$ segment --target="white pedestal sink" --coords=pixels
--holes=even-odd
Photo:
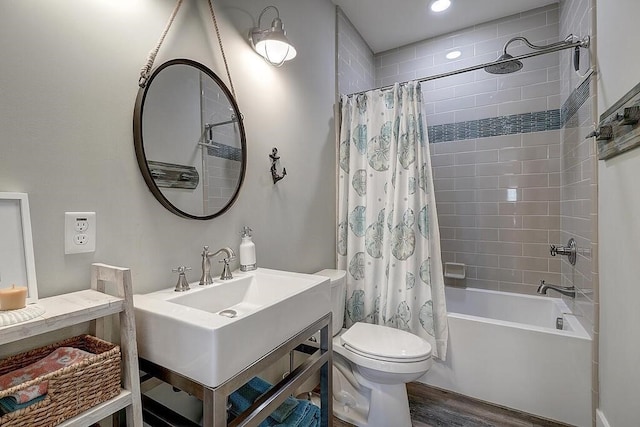
[[[186,292],[175,292],[173,287],[148,294],[134,295],[138,348],[140,357],[191,379],[207,387],[214,388],[223,383],[330,311],[330,282],[326,277],[259,268],[251,272],[234,271],[232,280],[216,280],[209,287],[191,283],[191,290]]]

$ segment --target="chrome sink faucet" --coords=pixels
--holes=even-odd
[[[235,253],[230,247],[224,247],[213,253],[209,251],[209,246],[204,246],[201,254],[202,258],[202,275],[199,284],[204,286],[212,284],[213,280],[211,276],[211,267],[210,258],[218,255],[222,253],[226,255],[220,262],[224,264],[220,279],[223,280],[228,280],[233,278],[230,270],[229,263],[231,260],[235,259]]]
[[[548,289],[554,290],[562,294],[570,297],[574,299],[576,295],[575,286],[569,286],[567,287],[563,286],[559,286],[545,283],[545,280],[541,280],[538,288],[536,293],[543,294],[547,294]]]

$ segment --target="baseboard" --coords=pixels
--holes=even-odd
[[[610,427],[610,425],[607,420],[604,414],[600,409],[596,409],[596,427]]]

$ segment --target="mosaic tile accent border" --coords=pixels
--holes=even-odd
[[[577,88],[571,94],[560,109],[495,117],[490,118],[438,125],[428,126],[428,137],[430,143],[434,143],[481,138],[523,133],[528,133],[562,129],[589,97],[591,77],[589,77]]]
[[[242,161],[242,149],[230,146],[224,144],[216,143],[217,147],[207,147],[207,153],[208,155],[235,161]]]
[[[517,114],[506,116],[502,116],[441,125],[428,126],[428,136],[431,143],[499,136],[513,134],[535,132],[560,129],[562,125],[561,120],[561,110],[555,109],[540,112]]]
[[[565,126],[577,112],[590,96],[590,84],[593,77],[589,76],[572,92],[562,106],[561,113],[562,125]]]

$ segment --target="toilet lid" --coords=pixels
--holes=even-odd
[[[357,353],[379,359],[386,360],[393,360],[401,362],[408,362],[427,359],[431,354],[431,346],[427,341],[411,333],[397,329],[384,326],[359,322],[350,327],[341,337],[343,343],[345,347]]]

